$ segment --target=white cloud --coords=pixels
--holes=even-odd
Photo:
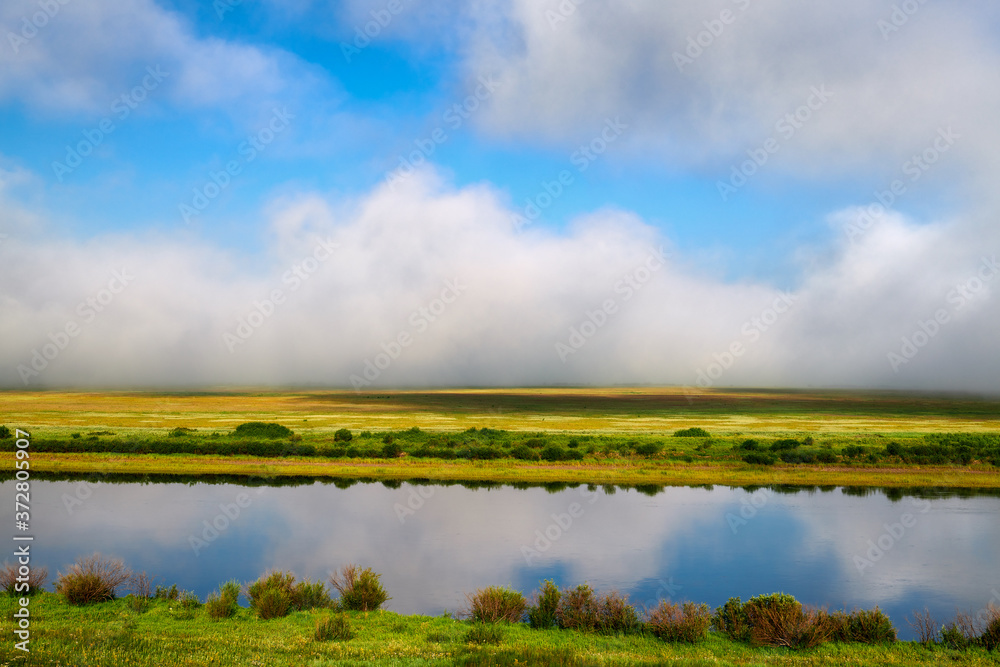
[[[648,271],[652,249],[671,246],[655,229],[631,214],[608,209],[577,220],[563,236],[530,229],[517,234],[497,192],[486,186],[452,189],[432,171],[422,171],[392,190],[384,185],[352,204],[311,195],[276,203],[271,210],[272,255],[251,261],[197,242],[131,235],[96,238],[83,242],[11,235],[0,247],[0,315],[4,344],[0,354],[0,384],[23,387],[17,370],[72,320],[82,330],[39,375],[28,378],[32,386],[89,385],[323,384],[344,386],[403,332],[414,340],[377,377],[375,385],[514,385],[557,382],[690,384],[737,341],[746,351],[712,382],[718,385],[800,385],[878,386],[999,391],[994,332],[1000,318],[992,297],[1000,281],[991,278],[957,307],[948,292],[972,279],[996,245],[962,220],[921,226],[891,214],[850,243],[844,235],[826,259],[804,268],[789,309],[776,288],[747,282],[728,284],[689,267],[682,256]],[[950,318],[914,358],[894,370],[886,358],[942,307]],[[613,298],[615,310],[578,351],[559,359],[556,343],[571,345],[571,326],[589,334],[587,320],[604,322],[596,311]],[[122,268],[134,277],[120,294],[101,293]],[[260,325],[246,341],[233,342],[241,319]],[[435,302],[454,280],[461,295],[451,303]],[[110,300],[87,323],[87,298]],[[262,302],[277,288],[285,299],[272,309]],[[321,238],[337,245],[331,254],[316,245]],[[257,301],[267,317],[251,315]],[[636,290],[622,280],[632,275]]]
[[[183,18],[149,0],[132,0],[110,3],[52,3],[60,9],[26,39],[20,36],[23,17],[32,17],[38,10],[38,2],[19,0],[0,6],[0,25],[8,26],[19,39],[5,39],[0,50],[0,101],[16,100],[49,114],[81,113],[100,115],[107,114],[112,101],[141,83],[147,67],[159,68],[166,73],[164,88],[156,104],[169,103],[185,108],[222,107],[235,115],[253,115],[308,88],[320,84],[321,76],[300,60],[281,50],[231,42],[212,37],[199,37]]]

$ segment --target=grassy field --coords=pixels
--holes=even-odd
[[[426,430],[463,431],[474,426],[508,430],[586,433],[662,433],[697,425],[719,434],[854,434],[1000,431],[1000,399],[873,392],[830,392],[691,390],[677,388],[537,389],[446,390],[363,393],[332,391],[163,393],[159,392],[0,392],[0,422],[56,431],[82,428],[136,430],[185,427],[227,430],[249,420],[278,421],[298,431],[325,432],[344,427],[360,431],[400,430],[416,426]]]
[[[774,484],[1000,488],[1000,447],[959,456],[891,456],[889,446],[916,452],[938,434],[961,434],[988,439],[1000,435],[1000,400],[890,393],[713,391],[690,394],[675,388],[402,391],[371,394],[327,391],[271,393],[217,392],[196,394],[140,393],[0,392],[0,423],[32,429],[33,444],[32,466],[37,471],[336,476],[352,478],[648,484]],[[295,445],[262,457],[231,431],[247,421],[277,422],[293,430]],[[777,465],[749,465],[740,444],[752,438]],[[800,458],[771,449],[784,438],[803,443]],[[676,429],[707,428],[709,438],[673,437]],[[335,435],[341,428],[353,431],[350,442],[337,442]],[[399,453],[382,453],[388,443],[395,443]],[[12,460],[11,446],[0,458]],[[182,442],[203,444],[177,449]]]
[[[0,665],[74,665],[159,667],[163,665],[288,665],[320,667],[339,665],[426,666],[449,665],[589,665],[597,666],[672,665],[690,667],[740,665],[1000,665],[1000,653],[977,648],[960,651],[908,642],[880,646],[828,643],[813,649],[753,648],[713,632],[707,641],[694,645],[666,643],[644,635],[610,636],[566,630],[532,630],[523,624],[507,625],[499,645],[474,644],[466,640],[471,624],[448,617],[404,616],[389,612],[346,612],[355,638],[345,641],[315,641],[312,635],[317,618],[329,612],[315,610],[295,612],[286,617],[263,622],[242,607],[234,618],[210,621],[203,607],[186,613],[176,601],[152,600],[147,609],[138,611],[125,599],[82,607],[69,606],[57,594],[42,593],[33,600],[31,654],[26,658],[12,647],[14,599],[0,594],[0,632],[5,638],[0,645]]]

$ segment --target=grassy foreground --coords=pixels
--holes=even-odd
[[[446,617],[404,616],[391,612],[346,612],[355,638],[345,641],[314,641],[314,626],[323,611],[295,612],[286,617],[263,622],[244,607],[232,618],[212,622],[202,608],[186,614],[176,601],[152,600],[145,611],[136,612],[127,599],[82,607],[71,606],[54,593],[40,593],[32,599],[31,653],[27,656],[14,649],[12,641],[14,598],[0,596],[1,633],[5,640],[0,645],[0,664],[133,666],[190,665],[308,665],[314,667],[341,665],[631,665],[725,666],[736,665],[1000,665],[1000,653],[975,649],[956,651],[938,646],[926,647],[910,641],[883,646],[856,644],[825,644],[814,649],[752,648],[712,632],[708,640],[697,645],[669,644],[645,635],[609,636],[565,630],[533,630],[522,624],[505,626],[499,645],[472,644],[465,640],[471,624]]]

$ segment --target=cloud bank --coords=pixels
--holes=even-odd
[[[961,220],[918,225],[897,214],[887,213],[851,238],[840,232],[828,253],[811,257],[794,289],[720,281],[678,255],[657,229],[625,211],[603,210],[578,219],[564,235],[515,225],[501,193],[487,185],[456,188],[428,168],[392,186],[383,185],[350,204],[313,193],[275,202],[270,217],[270,253],[250,259],[193,241],[131,235],[96,237],[85,242],[9,236],[0,246],[0,383],[8,387],[85,386],[179,386],[237,384],[310,384],[354,387],[638,383],[694,385],[862,386],[997,391],[1000,366],[994,343],[1000,316],[992,296],[1000,283],[995,253],[970,241]]]

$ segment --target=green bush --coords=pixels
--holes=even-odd
[[[674,433],[674,437],[710,437],[710,434],[705,430],[699,427],[693,427],[691,428],[679,430]]]
[[[851,445],[843,448],[841,454],[845,457],[852,458],[856,458],[865,455],[867,452],[867,447],[855,445]]]
[[[386,444],[382,447],[381,454],[382,458],[398,458],[402,452],[402,448],[398,444],[394,443]]]
[[[286,427],[276,423],[252,422],[247,422],[235,427],[234,435],[242,437],[259,437],[272,439],[292,437],[293,432]]]
[[[171,430],[168,435],[170,437],[183,437],[191,435],[197,430],[195,429],[183,427],[178,427]]]
[[[775,456],[772,454],[760,452],[752,452],[743,456],[742,459],[745,463],[753,465],[773,465],[776,460]]]
[[[557,615],[561,594],[559,588],[550,580],[545,580],[542,585],[541,590],[535,594],[533,604],[528,610],[528,620],[530,627],[537,629],[548,629],[557,623]]]
[[[345,428],[340,428],[334,434],[334,441],[339,442],[348,442],[352,440],[353,436],[350,430]],[[392,435],[387,435],[383,442],[386,444],[392,444]]]
[[[262,619],[268,619],[286,616],[293,605],[295,586],[295,574],[278,571],[274,571],[261,576],[258,580],[248,586],[246,592],[250,607]]]
[[[562,591],[557,609],[556,616],[558,626],[563,629],[586,630],[596,630],[601,618],[599,601],[594,594],[593,590],[589,585],[583,584],[575,588]]]
[[[218,592],[209,594],[205,604],[207,613],[209,617],[216,620],[233,617],[238,611],[238,602],[240,591],[240,585],[235,581],[229,581],[220,586]]]
[[[752,439],[748,439],[741,443],[738,447],[739,450],[752,451],[757,451],[761,449],[759,444],[756,440]]]
[[[267,588],[255,599],[252,605],[255,611],[261,619],[266,620],[283,617],[288,615],[290,608],[290,600],[286,591],[279,588]]]
[[[1000,647],[1000,609],[991,603],[987,608],[987,614],[986,627],[978,639],[979,645],[989,651],[993,651]]]
[[[492,624],[483,624],[477,623],[472,626],[465,636],[465,642],[475,644],[487,644],[496,645],[500,644],[504,636],[504,629],[502,625]]]
[[[348,641],[354,637],[347,617],[343,613],[335,615],[323,617],[317,620],[314,632],[314,639],[317,641],[328,641],[332,640],[341,641]]]
[[[712,620],[712,624],[716,630],[725,634],[734,641],[749,641],[750,635],[750,623],[740,597],[731,597],[725,604],[717,608]]]
[[[506,621],[512,623],[521,622],[527,605],[523,593],[505,587],[491,586],[486,588],[477,590],[474,594],[467,595],[469,607],[468,614],[473,621],[481,623],[495,623],[501,621]]]
[[[345,609],[355,611],[373,611],[379,609],[383,603],[390,599],[380,582],[380,576],[369,568],[361,570],[358,566],[351,564],[343,567],[340,572],[334,572],[331,576],[330,581],[332,586],[340,595],[340,605]]]
[[[831,452],[825,451],[816,454],[816,460],[821,463],[828,464],[836,463],[838,459],[836,455]]]
[[[654,456],[662,450],[663,446],[661,443],[653,442],[647,442],[636,445],[634,449],[635,449],[636,454],[643,456],[650,457]]]
[[[712,623],[712,618],[708,605],[685,602],[681,605],[665,601],[661,601],[659,606],[651,611],[647,620],[646,626],[653,635],[664,641],[673,642],[696,643],[707,638],[708,630]]]
[[[0,440],[10,439],[14,436],[11,431],[8,427],[4,425],[5,426],[0,426]]]
[[[514,448],[511,452],[512,457],[519,460],[536,461],[540,460],[541,457],[539,453],[527,446],[522,444]]]
[[[110,559],[96,553],[91,556],[80,558],[63,573],[59,573],[55,584],[56,592],[64,596],[68,603],[74,605],[83,605],[114,600],[118,589],[130,579],[131,573],[120,559]]]
[[[584,457],[583,453],[577,450],[568,450],[565,454],[565,460],[583,460]]]
[[[559,446],[555,445],[550,445],[541,450],[541,459],[552,462],[564,460],[566,456],[566,450]]]
[[[882,644],[896,642],[897,632],[890,619],[877,607],[871,610],[855,610],[849,613],[838,612],[830,616],[832,626],[831,639],[842,642],[847,642],[873,644]]]
[[[801,444],[798,440],[792,439],[782,439],[776,441],[770,445],[769,450],[775,452],[792,450],[801,446]]]

